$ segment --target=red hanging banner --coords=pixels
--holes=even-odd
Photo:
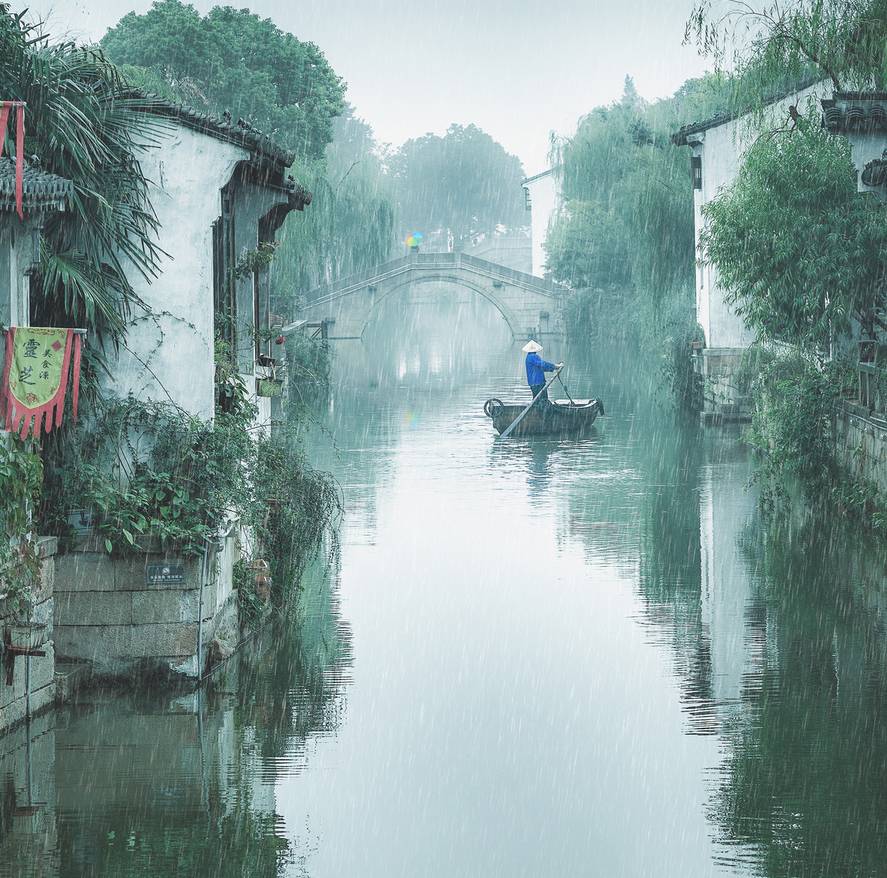
[[[47,433],[62,423],[69,376],[71,375],[72,399],[72,414],[76,418],[79,399],[79,386],[82,336],[71,329],[38,327],[11,327],[6,334],[6,350],[0,397],[0,409],[5,413],[5,429],[17,432],[23,440],[30,432],[36,439],[42,430]]]
[[[0,106],[0,155],[2,153],[10,111],[15,109],[16,123],[16,132],[15,136],[16,150],[15,195],[18,217],[23,220],[23,186],[24,164],[24,119],[25,103],[20,101],[1,101]]]

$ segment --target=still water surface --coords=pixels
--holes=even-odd
[[[600,350],[589,359],[553,346],[545,355],[568,361],[570,391],[604,398],[608,414],[584,440],[497,440],[481,408],[486,397],[524,398],[519,351],[492,325],[481,339],[457,324],[447,334],[376,334],[337,349],[335,384],[321,430],[311,435],[312,458],[340,480],[347,508],[336,569],[312,571],[295,624],[279,627],[206,693],[177,699],[97,698],[54,716],[1,762],[0,875],[107,875],[506,876],[872,876],[884,874],[887,857],[887,697],[884,554],[843,528],[802,516],[780,525],[763,519],[748,483],[753,470],[735,434],[677,426],[631,358]],[[34,809],[21,814],[25,789]]]

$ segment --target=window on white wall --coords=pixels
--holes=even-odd
[[[693,185],[694,190],[702,190],[702,156],[693,156],[691,159],[691,169]]]

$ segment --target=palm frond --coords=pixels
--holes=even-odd
[[[0,91],[4,98],[27,102],[27,152],[38,154],[45,169],[74,181],[74,193],[68,214],[48,221],[40,270],[43,294],[36,297],[42,319],[64,325],[76,322],[93,331],[101,340],[121,341],[131,307],[141,304],[130,279],[137,276],[149,282],[158,275],[162,252],[157,243],[158,222],[150,202],[148,181],[142,173],[138,157],[157,145],[169,122],[150,112],[150,99],[134,100],[119,73],[100,50],[79,47],[69,42],[50,44],[22,14],[11,14],[7,4],[0,3]]]

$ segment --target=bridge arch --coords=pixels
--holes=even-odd
[[[525,337],[527,333],[558,336],[563,333],[563,306],[566,289],[548,281],[463,253],[425,253],[406,256],[373,268],[366,272],[317,289],[308,294],[309,302],[293,318],[313,322],[325,322],[331,329],[330,338],[362,338],[378,305],[407,286],[431,283],[444,283],[473,292],[488,302],[501,314],[514,338]]]
[[[358,335],[362,339],[370,322],[381,304],[405,288],[413,287],[424,284],[438,283],[446,283],[472,291],[487,301],[495,308],[505,321],[514,337],[518,337],[520,332],[515,315],[495,296],[479,284],[458,274],[449,276],[442,275],[430,276],[407,277],[390,286],[386,286],[385,290],[380,296],[375,296]]]

